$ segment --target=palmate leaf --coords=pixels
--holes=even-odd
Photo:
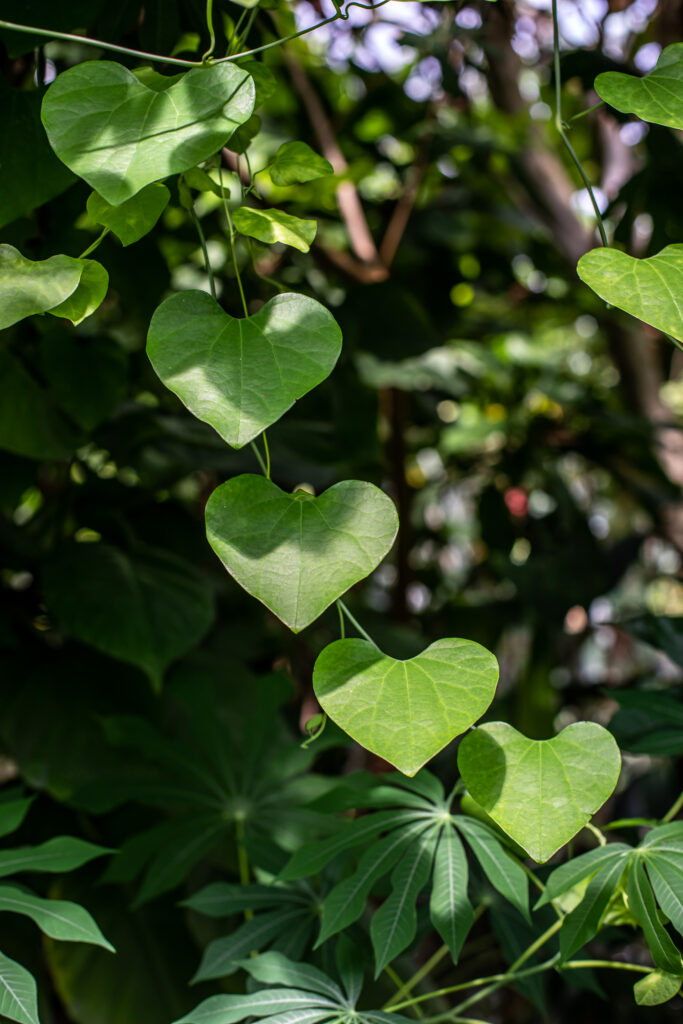
[[[228,935],[212,941],[205,950],[198,969],[192,980],[193,983],[231,975],[239,969],[241,961],[253,951],[266,948],[275,940],[286,937],[303,924],[308,925],[312,931],[313,916],[307,908],[297,907],[293,909],[290,907],[273,910],[258,914],[237,928]]]
[[[217,995],[205,1000],[174,1024],[235,1024],[249,1017],[256,1017],[271,1024],[311,1024],[324,1020],[346,1021],[351,1017],[360,1024],[408,1024],[407,1019],[396,1014],[370,1010],[357,1010],[354,996],[344,994],[335,981],[312,965],[295,963],[276,953],[268,953],[245,960],[241,965],[255,980],[269,987],[247,995]],[[356,987],[354,995],[360,994]]]
[[[9,850],[0,850],[0,877],[5,877],[11,874],[27,871],[36,872],[63,872],[73,870],[96,858],[111,852],[111,850],[77,838],[67,837],[56,837],[38,846],[28,847],[19,847]]]
[[[603,865],[591,879],[581,902],[564,918],[560,934],[560,947],[563,960],[568,959],[597,933],[603,915],[626,867],[625,859],[618,856]]]
[[[640,924],[651,952],[655,964],[662,970],[675,975],[683,975],[683,965],[680,953],[659,920],[653,893],[646,875],[645,869],[640,859],[636,859],[630,868],[627,880],[627,893],[630,909]]]
[[[457,962],[460,951],[474,920],[473,910],[468,897],[468,868],[466,855],[461,840],[453,827],[446,827],[442,831],[438,841],[433,871],[433,880],[430,903],[430,916],[434,926],[448,947],[454,962]]]
[[[520,863],[504,847],[492,829],[475,819],[461,815],[453,818],[453,823],[467,842],[469,847],[492,886],[521,913],[525,919],[529,921],[528,888],[528,879]]]
[[[38,1017],[37,994],[35,981],[29,972],[19,964],[0,953],[0,1015],[19,1024],[39,1024]]]
[[[114,948],[102,934],[96,923],[85,909],[77,904],[68,901],[40,898],[26,889],[7,885],[0,885],[0,912],[7,911],[18,913],[30,917],[47,936],[64,941],[85,942],[100,946],[112,952]]]
[[[145,68],[144,82],[131,71],[112,61],[86,61],[60,74],[48,90],[42,105],[42,119],[51,145],[59,159],[113,205],[121,204],[151,183],[172,174],[180,173],[215,154],[226,142],[235,129],[250,117],[254,103],[254,88],[248,73],[231,62],[190,70],[187,74],[165,77]]]
[[[429,880],[437,837],[435,828],[420,836],[409,848],[392,872],[391,879],[392,888],[390,894],[373,917],[370,931],[375,957],[375,978],[379,975],[387,964],[407,948],[414,939],[417,927],[416,902],[418,896]]]
[[[612,793],[618,780],[621,763],[618,747],[610,733],[595,723],[574,723],[550,740],[540,741],[528,739],[507,723],[495,722],[478,727],[463,738],[458,751],[458,763],[463,780],[472,796],[501,828],[537,861],[545,861],[576,834]]]
[[[218,882],[210,884],[179,904],[210,917],[220,917],[247,910],[255,910],[274,907],[278,905],[296,903],[306,903],[308,898],[304,892],[293,888],[276,885],[236,884]]]
[[[607,845],[600,846],[586,853],[572,859],[555,869],[550,875],[546,883],[545,890],[537,902],[536,909],[566,893],[584,880],[593,876],[606,866],[618,860],[625,867],[634,848],[622,843],[612,843]]]

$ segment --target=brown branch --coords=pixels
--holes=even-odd
[[[427,160],[423,153],[416,163],[410,168],[406,185],[393,211],[380,246],[379,255],[384,266],[389,269],[399,247],[415,205],[419,190],[427,168]]]

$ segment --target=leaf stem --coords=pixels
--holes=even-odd
[[[345,639],[346,635],[345,630],[345,620],[340,605],[338,600],[336,603],[339,619],[340,639]]]
[[[676,800],[661,820],[661,823],[664,824],[672,821],[683,807],[683,792],[681,792]]]
[[[386,965],[384,969],[389,978],[392,980],[397,987],[399,992],[405,987],[399,975],[390,965]],[[415,1004],[410,1007],[414,1015],[417,1019],[421,1019],[423,1017],[423,1013],[420,1007]]]
[[[270,479],[271,471],[271,463],[270,454],[266,431],[264,430],[262,434],[262,438],[264,447],[266,463],[266,475],[267,479]]]
[[[244,823],[241,818],[236,818],[235,823],[236,842],[237,848],[239,877],[241,885],[248,885],[250,881],[250,871],[248,857],[244,842],[245,834]],[[253,911],[250,909],[245,909],[244,914],[245,920],[250,920],[253,916]]]
[[[615,969],[647,974],[655,969],[651,966],[646,966],[619,961],[599,960],[572,960],[558,967],[559,970],[600,968]]]
[[[555,92],[555,126],[573,162],[579,173],[590,198],[594,210],[603,247],[608,246],[608,242],[603,220],[592,186],[579,159],[566,134],[565,127],[562,117],[561,94],[562,85],[561,76],[559,36],[559,26],[557,6],[557,0],[552,0],[553,34],[554,64]]]
[[[408,995],[420,981],[432,971],[449,951],[448,946],[444,943],[401,987],[394,995],[391,999],[386,1002],[382,1008],[383,1011],[390,1009],[404,997]]]
[[[584,827],[593,834],[596,838],[598,842],[599,846],[606,846],[607,840],[605,836],[599,828],[590,822],[588,822]]]
[[[205,236],[199,218],[193,208],[189,211],[195,225],[199,238],[205,264],[206,271],[208,276],[212,297],[217,301],[217,297],[214,276],[209,257]]]
[[[337,604],[341,610],[356,629],[361,635],[365,639],[370,643],[379,651],[379,647],[372,639],[365,629],[361,626],[341,599],[338,599]]]
[[[249,318],[249,314],[236,255],[236,250],[234,242],[234,228],[225,192],[223,181],[223,169],[222,164],[219,168],[219,175],[221,195],[228,226],[228,236],[232,260],[245,318]],[[265,474],[269,476],[269,472]]]
[[[568,124],[571,125],[571,123],[575,121],[584,117],[600,108],[605,105],[604,101],[601,101],[569,118]]]
[[[105,227],[99,236],[79,255],[78,259],[84,259],[99,247],[104,238],[109,234],[110,230],[108,227]]]
[[[254,452],[264,476],[269,477],[268,470],[261,454],[255,442],[251,440],[250,446]]]
[[[209,34],[209,46],[205,53],[202,56],[202,63],[206,63],[213,53],[215,46],[215,32],[213,22],[213,0],[206,0],[206,21]]]

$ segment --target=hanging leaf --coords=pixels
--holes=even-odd
[[[605,72],[598,75],[595,81],[595,90],[604,101],[623,113],[635,114],[643,120],[677,129],[683,129],[683,43],[674,43],[662,51],[653,70],[643,78],[618,72]]]
[[[38,846],[17,848],[0,851],[0,877],[26,871],[60,873],[73,870],[111,851],[105,848],[77,838],[69,837],[55,837]]]
[[[289,888],[273,885],[237,884],[219,882],[210,884],[180,904],[210,917],[222,917],[248,909],[252,910],[268,908],[281,904],[290,904],[294,902],[306,902],[305,897],[300,893]]]
[[[246,72],[231,62],[218,63],[169,78],[147,69],[143,81],[126,68],[112,61],[86,61],[60,74],[47,91],[42,108],[42,119],[52,148],[63,163],[113,205],[121,204],[152,182],[182,172],[210,157],[226,143],[237,126],[248,120],[254,106],[254,86]]]
[[[317,699],[330,718],[363,746],[391,763],[406,775],[412,776],[454,738],[474,724],[493,700],[498,676],[498,667],[495,657],[483,647],[471,641],[456,639],[439,640],[413,659],[400,661],[385,655],[368,641],[355,640],[337,640],[322,651],[314,666],[313,683]]]
[[[213,618],[213,603],[210,591],[199,573],[190,565],[164,551],[146,548],[132,554],[103,543],[78,543],[62,548],[45,566],[43,580],[46,603],[61,625],[80,640],[112,656],[140,667],[149,677],[154,687],[160,688],[165,671],[171,663],[198,643],[210,626]]]
[[[618,860],[622,863],[622,871],[634,849],[622,843],[611,843],[606,845],[598,847],[570,860],[556,868],[548,877],[544,891],[536,904],[538,908],[568,892],[583,881],[595,875],[605,867]]]
[[[241,962],[255,950],[263,950],[279,937],[287,934],[298,926],[303,918],[312,926],[312,916],[307,907],[293,909],[289,907],[274,910],[256,915],[238,927],[228,935],[211,941],[205,950],[198,970],[192,979],[193,983],[228,976],[235,973],[240,967]]]
[[[311,181],[334,173],[332,165],[328,160],[314,152],[312,148],[304,142],[292,141],[283,144],[278,150],[274,159],[268,169],[272,181],[279,186],[284,186]]]
[[[661,970],[679,976],[683,976],[683,964],[680,953],[659,920],[654,897],[642,863],[638,858],[631,866],[627,880],[627,894],[630,909],[642,928],[656,966]]]
[[[604,865],[591,879],[584,895],[579,904],[564,918],[560,934],[560,948],[563,961],[569,959],[584,945],[593,938],[599,929],[601,920],[612,896],[615,891],[624,872],[625,864],[623,859],[618,856]]]
[[[87,201],[87,211],[93,221],[106,227],[118,237],[124,247],[133,244],[153,229],[170,199],[170,192],[162,183],[153,183],[148,185],[129,199],[118,205],[113,205],[96,192],[91,193]]]
[[[16,800],[10,800],[0,804],[0,836],[4,836],[11,833],[17,829],[22,823],[35,798],[30,797]]]
[[[65,941],[84,942],[100,946],[114,953],[114,947],[107,941],[90,915],[83,907],[68,901],[41,898],[22,888],[0,884],[0,911],[9,911],[31,917],[44,933],[52,938]]]
[[[249,207],[241,207],[234,211],[232,218],[235,226],[240,233],[268,244],[280,243],[291,246],[304,253],[308,252],[317,232],[317,220],[305,220],[275,209],[262,210]]]
[[[683,976],[671,974],[660,970],[655,970],[634,984],[634,995],[637,1006],[653,1006],[660,1005],[669,1001],[677,995],[683,983]]]
[[[528,739],[507,723],[493,722],[479,727],[463,739],[458,752],[458,763],[463,780],[474,798],[501,828],[536,860],[543,863],[574,836],[613,792],[619,777],[621,758],[614,739],[603,727],[593,723],[574,723],[550,740],[538,741]]]
[[[668,245],[652,257],[639,259],[617,250],[603,247],[592,250],[581,257],[577,266],[578,276],[604,300],[683,342],[683,312],[679,301],[683,290],[683,244]]]
[[[264,477],[246,474],[231,479],[213,492],[206,506],[207,536],[212,547],[228,571],[242,587],[259,600],[294,632],[299,632],[321,615],[324,610],[352,586],[372,572],[389,550],[396,535],[398,524],[394,504],[382,491],[367,482],[345,481],[335,485],[316,498],[302,490],[289,495]]]
[[[286,294],[276,296],[254,315],[244,319],[231,318],[208,294],[198,291],[176,293],[161,304],[152,317],[147,342],[147,353],[156,372],[164,384],[177,395],[195,416],[211,425],[228,444],[240,449],[278,419],[300,398],[327,377],[334,367],[341,349],[341,333],[332,315],[318,302],[304,295]]]
[[[69,319],[77,325],[100,305],[106,294],[109,276],[103,266],[94,261],[59,255],[35,262],[25,258],[14,246],[2,244],[0,248],[0,329],[8,327],[31,315],[47,313]]]
[[[500,840],[491,828],[482,823],[462,815],[453,818],[454,824],[466,841],[491,885],[522,914],[526,920],[530,922],[528,888],[528,880],[525,872],[521,865],[501,844]]]

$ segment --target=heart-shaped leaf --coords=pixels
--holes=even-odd
[[[108,273],[97,261],[72,258],[65,255],[57,255],[42,261],[31,261],[11,245],[3,244],[0,248],[0,329],[6,328],[29,316],[49,312],[56,316],[63,317],[79,323],[99,306],[108,290]]]
[[[87,201],[87,210],[90,217],[97,223],[106,227],[118,237],[124,247],[134,243],[152,230],[170,200],[170,192],[162,183],[153,183],[148,185],[135,195],[118,206],[114,206],[96,192],[91,193]]]
[[[195,416],[211,425],[227,443],[239,449],[277,420],[301,397],[327,377],[336,363],[341,347],[341,333],[332,315],[318,302],[306,296],[286,293],[273,298],[257,313],[249,318],[239,319],[227,315],[213,298],[201,291],[178,292],[163,302],[153,314],[147,341],[147,353],[156,372],[165,385],[174,392]]]
[[[274,184],[281,186],[287,186],[296,183],[304,183],[333,173],[333,167],[329,161],[315,152],[306,143],[299,141],[286,142],[279,148],[273,161],[269,168],[269,174]]]
[[[612,248],[597,248],[585,254],[578,262],[577,271],[580,278],[604,300],[683,342],[683,308],[680,301],[683,290],[683,243],[668,246],[652,257],[639,259]]]
[[[314,691],[323,709],[341,728],[364,747],[391,763],[406,775],[412,776],[454,738],[472,726],[492,702],[498,677],[498,664],[493,654],[477,643],[461,639],[440,639],[415,658],[403,661],[386,656],[372,644],[364,640],[348,639],[334,642],[325,648],[316,660],[313,676]]]
[[[261,210],[249,207],[241,207],[234,212],[233,217],[234,225],[240,233],[268,244],[281,243],[291,246],[302,252],[308,252],[317,232],[317,222],[313,220],[305,220],[275,209]]]
[[[655,67],[647,76],[639,77],[618,72],[606,72],[598,75],[595,81],[595,88],[600,98],[621,112],[634,114],[646,121],[678,129],[683,129],[683,43],[679,42],[669,46],[662,51]]]
[[[537,861],[544,862],[574,836],[613,792],[619,776],[621,760],[617,745],[610,733],[596,723],[576,723],[566,727],[557,737],[542,741],[528,739],[507,723],[495,722],[478,727],[462,741],[458,753],[458,764],[464,782],[472,796],[501,828]]]
[[[52,148],[62,161],[114,206],[120,204],[151,183],[172,174],[181,173],[213,155],[224,145],[236,128],[250,117],[254,103],[254,86],[245,70],[228,61],[169,78],[147,70],[142,81],[126,68],[110,60],[82,63],[59,75],[48,90],[42,105],[42,119]]]
[[[207,538],[228,571],[242,587],[259,600],[294,632],[299,632],[321,615],[324,610],[347,590],[372,572],[389,550],[397,533],[398,519],[393,503],[381,490],[368,482],[346,481],[334,485],[317,498],[304,491],[288,494],[264,477],[246,474],[234,478],[214,490],[206,506]]]

